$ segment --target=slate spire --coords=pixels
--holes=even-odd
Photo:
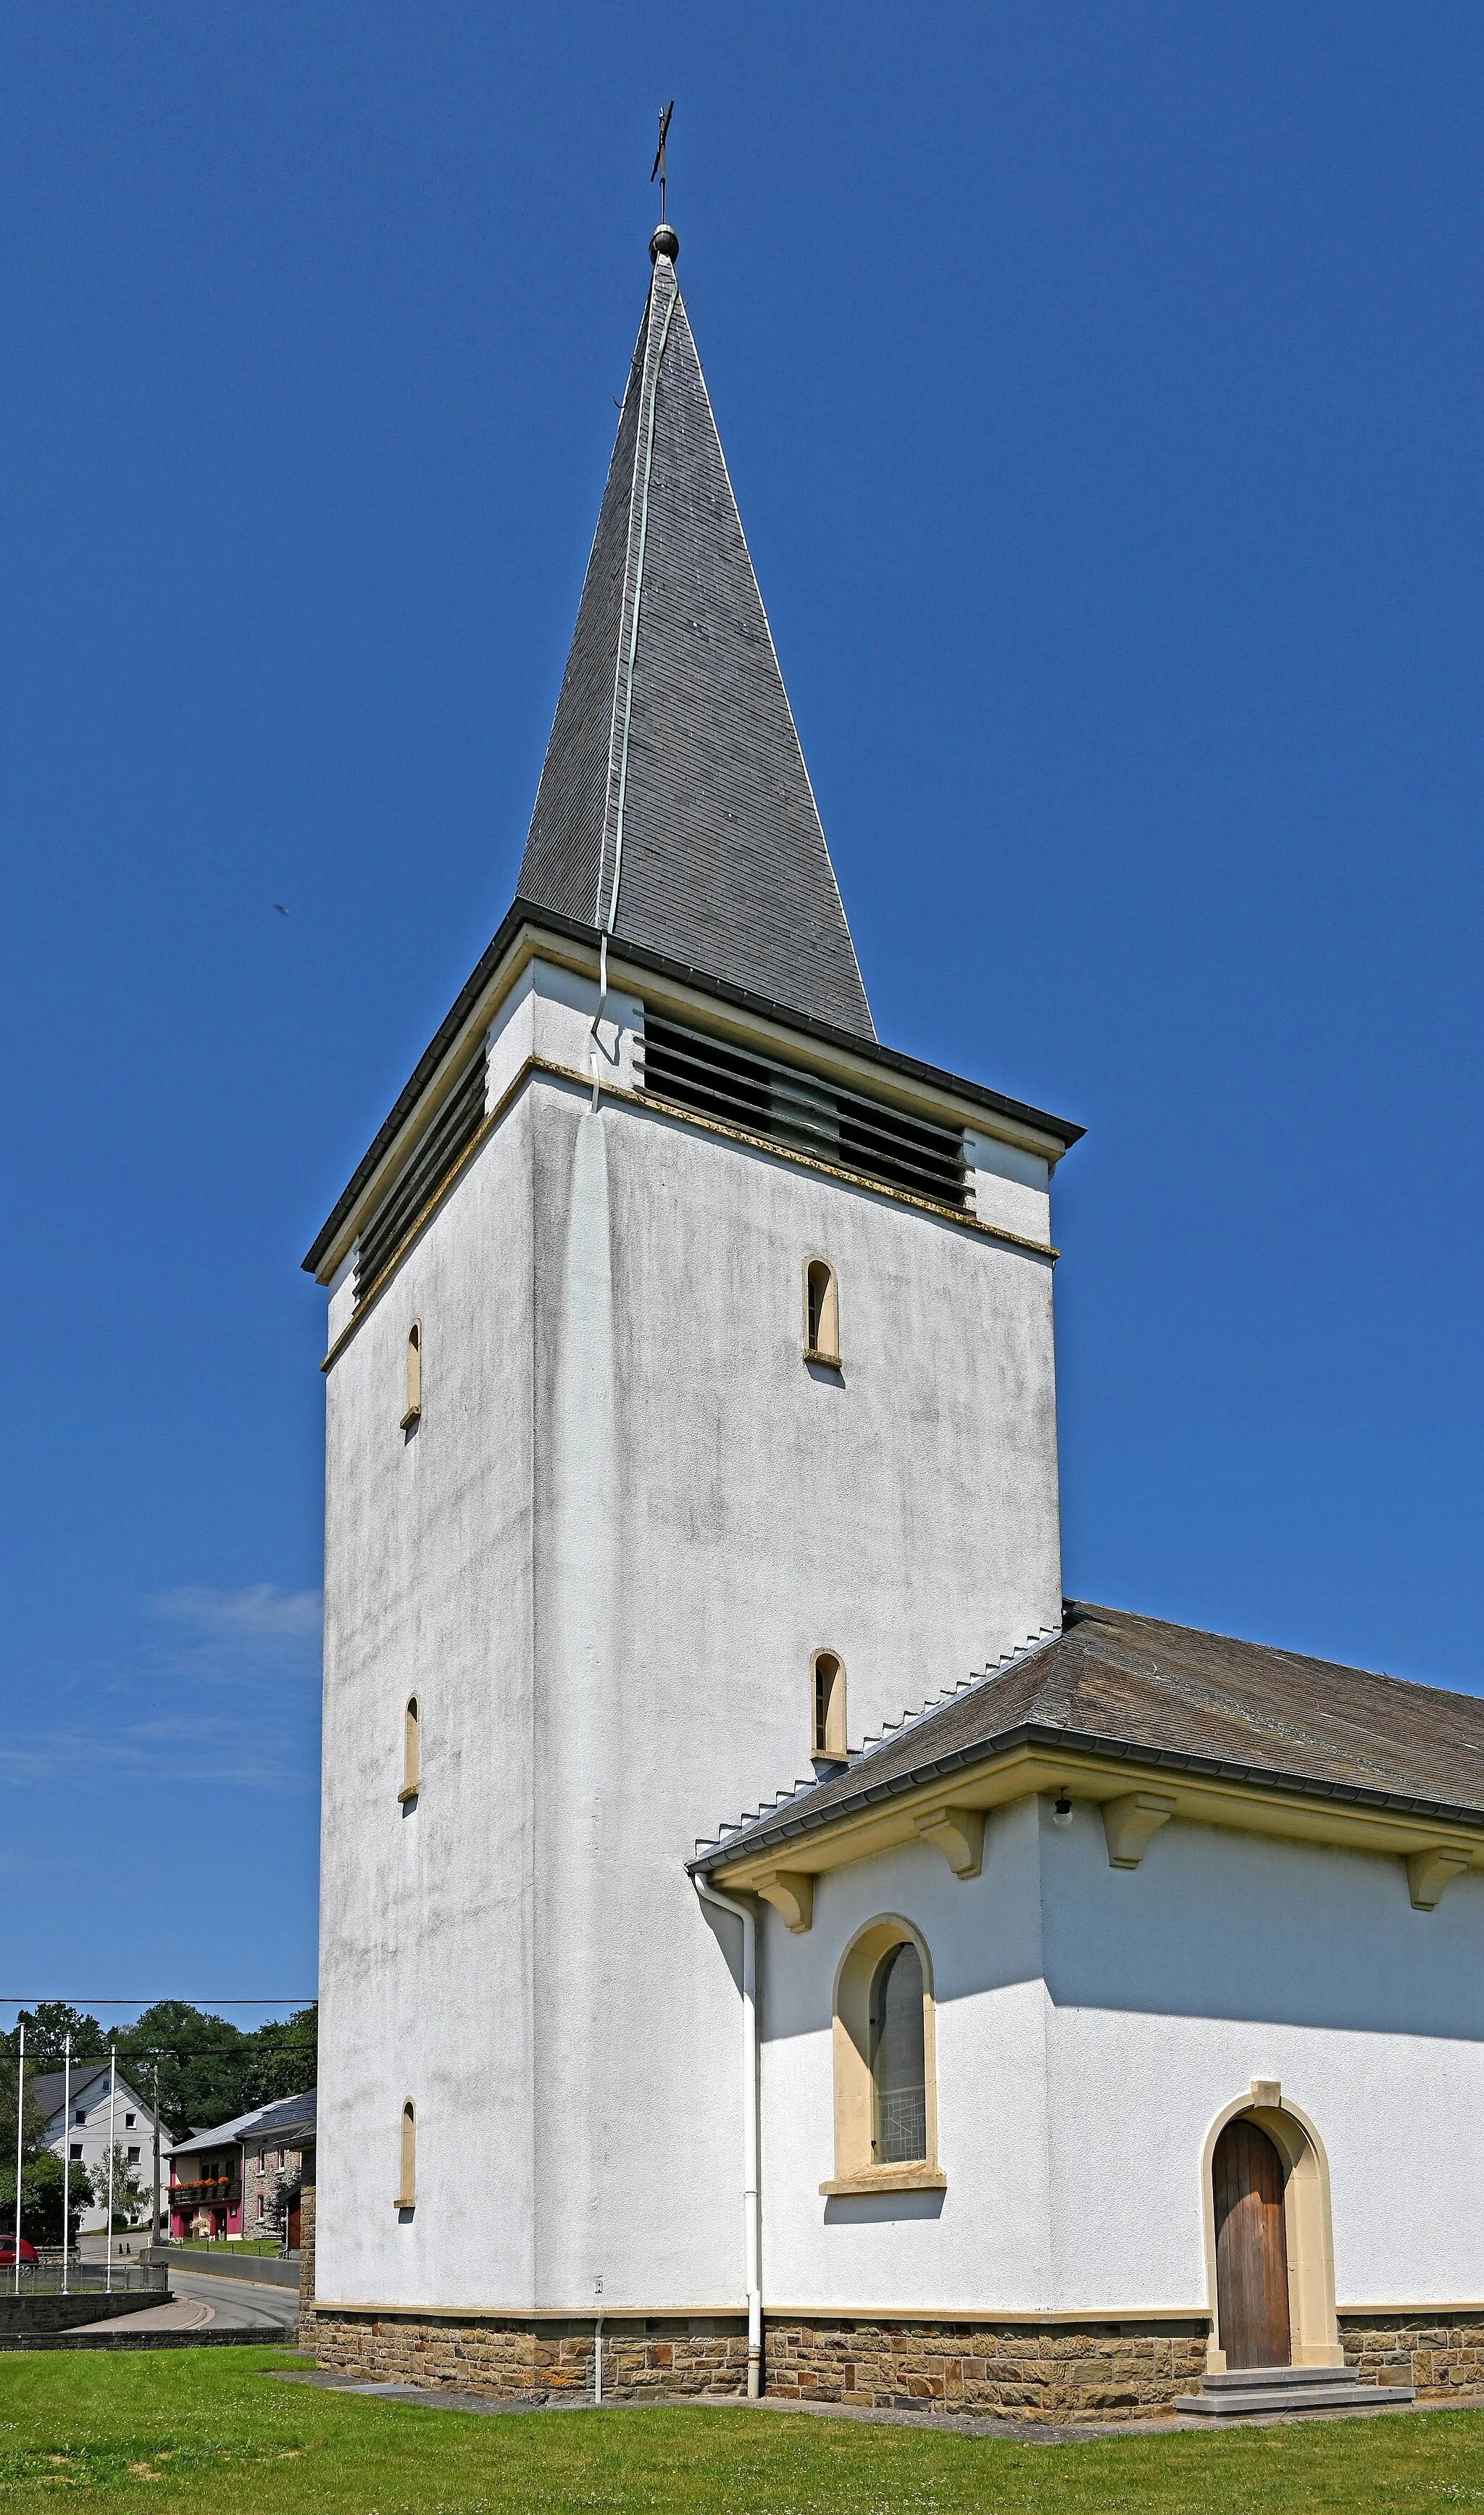
[[[678,283],[676,232],[662,224],[650,244],[653,271],[521,869],[521,897],[794,1010],[871,1040],[875,1030]]]

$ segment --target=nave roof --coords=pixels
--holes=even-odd
[[[1103,1607],[1066,1602],[1062,1632],[1038,1642],[852,1757],[848,1765],[725,1834],[691,1865],[707,1872],[774,1848],[792,1858],[803,1836],[1025,1746],[1149,1768],[1151,1782],[1163,1770],[1484,1830],[1484,1699]]]

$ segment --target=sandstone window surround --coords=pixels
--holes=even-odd
[[[400,2212],[412,2213],[416,2205],[416,2115],[414,2102],[410,2098],[403,2103],[400,2120],[399,2183],[395,2206]]]
[[[405,1407],[398,1427],[406,1433],[420,1422],[422,1408],[422,1333],[420,1320],[414,1320],[408,1329],[405,1350]]]
[[[935,2018],[930,1952],[915,1924],[898,1915],[885,1915],[858,1931],[845,1950],[836,1977],[832,2028],[834,2085],[835,2174],[818,2188],[827,2199],[880,2191],[945,2190],[947,2176],[938,2168],[935,2072]],[[919,2157],[902,2156],[903,2146],[921,2148]],[[910,2005],[920,2009],[921,2028],[908,2013]]]
[[[419,1798],[421,1784],[421,1711],[419,1697],[413,1694],[406,1703],[403,1721],[403,1778],[396,1798],[405,1806]]]
[[[804,1355],[806,1362],[827,1369],[839,1370],[842,1362],[840,1334],[838,1274],[828,1261],[817,1255],[807,1258],[804,1267]]]
[[[821,1649],[814,1653],[811,1664],[811,1756],[816,1765],[838,1766],[848,1760],[846,1715],[845,1669],[843,1659],[833,1650]]]

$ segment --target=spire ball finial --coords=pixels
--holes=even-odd
[[[656,227],[650,240],[649,249],[652,264],[663,254],[674,264],[678,260],[679,240],[677,232],[668,223],[663,223]]]

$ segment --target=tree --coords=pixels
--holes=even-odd
[[[122,2149],[116,2143],[112,2150],[112,2174],[111,2197],[115,2226],[131,2223],[144,2198],[137,2165],[127,2159]],[[106,2153],[93,2170],[91,2180],[92,2199],[95,2206],[107,2211],[110,2198],[109,2161]]]
[[[317,2006],[245,2033],[223,2018],[177,2000],[156,2003],[117,2035],[118,2059],[141,2095],[152,2096],[156,2060],[159,2068],[159,2107],[162,2120],[177,2138],[228,2121],[260,2105],[309,2090],[315,2083],[317,2057]]]
[[[62,2235],[62,2214],[64,2186],[69,2213],[68,2241],[75,2240],[76,2220],[92,2200],[91,2177],[80,2164],[64,2168],[62,2161],[42,2144],[46,2122],[27,2091],[21,2122],[21,2234],[31,2244],[61,2245]],[[3,2160],[0,2164],[0,2231],[14,2232],[16,2196],[15,2133],[18,2090],[18,2066],[7,2054],[0,2062],[0,2134],[3,2139]]]
[[[70,2035],[73,2059],[95,2060],[105,2047],[105,2034],[96,2018],[62,2000],[41,2000],[34,2011],[20,2009],[16,2028],[0,2039],[0,2048],[19,2057],[21,2024],[25,2025],[25,2063],[28,2071],[60,2069],[63,2066],[66,2040]]]
[[[202,2011],[184,2000],[156,2002],[117,2036],[118,2058],[141,2095],[152,2096],[155,2060],[159,2065],[159,2110],[162,2121],[177,2138],[198,2127],[212,2127],[248,2110],[254,2100],[248,2089],[253,2040],[222,2017]]]
[[[253,2048],[247,2076],[249,2104],[267,2104],[308,2092],[315,2087],[317,2073],[317,2005],[310,2005],[284,2021],[265,2023],[248,2039]]]

